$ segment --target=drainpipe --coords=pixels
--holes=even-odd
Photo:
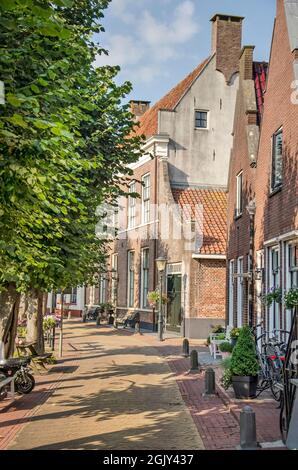
[[[249,270],[250,276],[248,279],[248,320],[249,326],[253,326],[254,312],[254,239],[255,223],[255,219],[256,207],[255,200],[251,200],[247,207],[247,211],[249,215],[250,222],[249,227],[250,227],[249,246]]]

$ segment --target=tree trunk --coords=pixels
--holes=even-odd
[[[19,323],[21,323],[27,320],[27,316],[28,302],[27,297],[25,294],[21,294],[20,300],[19,313],[18,315]]]
[[[15,347],[15,342],[17,331],[18,319],[18,315],[20,300],[20,294],[16,290],[16,286],[13,284],[9,284],[6,289],[0,293],[0,349],[5,358],[9,358],[13,355]]]
[[[31,342],[36,344],[36,349],[39,354],[43,354],[44,352],[43,322],[43,292],[36,289],[31,289],[27,294],[28,305],[27,312],[27,330],[26,341],[31,343]]]

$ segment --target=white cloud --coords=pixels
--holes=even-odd
[[[139,46],[136,42],[133,37],[118,34],[111,37],[106,47],[109,51],[109,56],[104,55],[98,56],[96,61],[96,65],[100,66],[107,65],[118,65],[123,66],[136,64],[140,62],[144,55],[144,51]]]
[[[158,0],[159,5],[154,14],[144,8],[148,4],[148,0],[112,0],[109,12],[126,26],[127,34],[105,35],[108,42],[103,46],[109,51],[109,56],[99,56],[96,61],[96,65],[120,65],[127,77],[128,71],[132,80],[137,79],[148,82],[156,78],[164,76],[164,71],[166,62],[177,58],[186,52],[181,46],[187,44],[200,29],[195,17],[195,5],[193,0],[182,0],[175,9],[171,9],[171,0]]]
[[[146,43],[150,45],[167,46],[174,46],[177,44],[182,44],[188,41],[197,33],[199,28],[194,18],[194,5],[192,1],[186,0],[179,4],[174,11],[172,16],[168,17],[168,21],[164,22],[153,16],[150,12],[146,11],[140,19],[138,23],[138,31],[140,36],[144,41]]]

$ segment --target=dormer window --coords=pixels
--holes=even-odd
[[[196,110],[195,113],[195,128],[200,129],[207,129],[208,127],[208,111],[198,110]]]

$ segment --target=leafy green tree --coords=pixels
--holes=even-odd
[[[105,261],[106,241],[96,237],[95,228],[99,218],[96,208],[105,201],[115,202],[120,194],[124,175],[129,173],[127,165],[138,159],[141,140],[137,137],[129,138],[134,124],[128,106],[121,103],[131,88],[129,82],[117,87],[114,80],[119,67],[94,68],[95,55],[106,52],[93,41],[94,34],[103,31],[99,21],[110,0],[54,0],[1,0],[0,75],[6,86],[6,105],[0,107],[0,289],[0,338],[6,345],[6,355],[13,352],[20,292],[27,292],[29,299],[39,299],[42,292],[90,282]],[[30,315],[34,324],[43,324],[36,319],[42,312],[37,306]],[[36,306],[41,305],[41,301],[34,301]]]

